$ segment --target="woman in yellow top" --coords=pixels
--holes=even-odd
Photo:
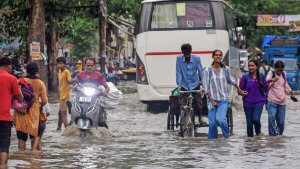
[[[43,133],[45,126],[43,123],[40,123],[40,120],[46,121],[46,117],[43,117],[41,110],[41,107],[45,105],[48,101],[45,84],[37,77],[38,70],[38,66],[35,62],[31,62],[26,65],[27,76],[25,79],[26,82],[32,86],[34,94],[34,103],[26,114],[17,112],[14,115],[14,119],[16,127],[18,142],[18,146],[19,150],[25,150],[26,148],[26,142],[28,138],[29,135],[31,139],[31,149],[34,150],[39,150],[40,140],[41,137]]]

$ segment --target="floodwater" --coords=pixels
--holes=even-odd
[[[156,114],[152,114],[145,111],[146,107],[142,103],[138,102],[137,93],[125,94],[118,108],[109,111],[108,118],[110,131],[102,128],[91,131],[95,135],[84,138],[79,137],[76,132],[56,132],[58,104],[51,104],[53,112],[47,123],[47,128],[43,137],[43,152],[31,152],[29,142],[27,145],[27,151],[21,152],[17,150],[17,141],[15,131],[13,131],[12,140],[10,151],[9,168],[101,168],[144,169],[148,168],[157,169],[164,169],[171,168],[175,169],[190,168],[202,168],[255,169],[255,168],[266,169],[299,168],[300,164],[300,103],[295,104],[289,101],[286,116],[286,128],[283,136],[277,137],[269,137],[267,134],[267,115],[264,110],[262,117],[262,129],[263,135],[258,137],[250,138],[245,137],[246,133],[245,116],[241,110],[240,101],[236,101],[236,105],[238,111],[234,111],[234,134],[226,140],[222,138],[213,140],[207,140],[207,128],[199,129],[200,137],[192,138],[180,138],[177,131],[166,131],[166,125],[167,113]]]

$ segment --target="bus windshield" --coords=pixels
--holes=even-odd
[[[155,3],[153,8],[152,15],[151,25],[151,29],[177,29],[206,28],[213,28],[214,25],[212,13],[209,2],[189,1],[191,2],[180,2],[176,3],[166,2]]]

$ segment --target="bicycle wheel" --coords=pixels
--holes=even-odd
[[[168,110],[167,123],[167,130],[174,130],[174,114],[175,113],[171,112],[170,106]]]
[[[194,137],[195,129],[193,113],[193,110],[191,109],[185,109],[187,110],[183,110],[181,111],[180,124],[180,136],[183,137]]]

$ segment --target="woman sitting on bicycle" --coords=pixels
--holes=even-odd
[[[213,59],[212,66],[205,70],[204,83],[204,89],[207,94],[208,98],[208,112],[209,126],[208,139],[218,138],[218,132],[217,128],[218,124],[222,129],[223,135],[225,138],[229,137],[229,130],[226,116],[229,105],[229,89],[228,84],[234,85],[241,96],[245,92],[241,90],[236,83],[234,78],[230,74],[229,68],[222,64],[223,55],[221,50],[215,50],[212,55]]]

